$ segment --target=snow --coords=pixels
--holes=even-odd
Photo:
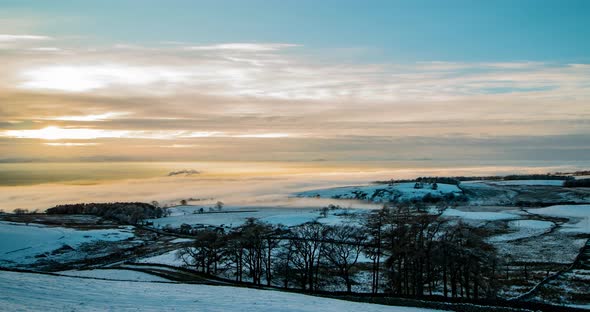
[[[457,217],[465,219],[474,220],[493,221],[498,220],[515,219],[520,217],[518,215],[506,212],[480,212],[482,211],[474,212],[468,212],[455,209],[449,208],[444,211],[443,216],[448,217]]]
[[[562,225],[560,231],[565,232],[590,233],[590,205],[580,204],[582,205],[559,205],[536,209],[529,209],[528,211],[535,214],[557,217],[568,218],[568,222]]]
[[[66,245],[75,249],[85,243],[89,243],[97,241],[117,241],[127,239],[134,236],[131,228],[115,229],[87,230],[78,230],[70,228],[54,227],[49,227],[38,224],[29,224],[5,222],[0,222],[0,265],[13,262],[22,264],[33,263],[37,260],[35,256],[41,254],[49,253]]]
[[[256,218],[261,221],[273,224],[282,224],[286,226],[294,226],[317,220],[322,223],[331,224],[337,224],[350,222],[349,218],[342,216],[337,216],[333,214],[343,213],[343,209],[331,210],[327,218],[320,218],[320,211],[316,208],[277,208],[259,207],[255,208],[249,207],[227,207],[221,212],[192,213],[199,210],[200,206],[183,206],[180,211],[172,207],[172,216],[163,218],[150,220],[155,226],[164,227],[168,225],[176,228],[185,223],[191,225],[195,225],[199,224],[206,225],[215,226],[236,227],[241,225],[249,218]],[[352,213],[362,213],[369,210],[365,208],[347,209]]]
[[[354,193],[361,192],[366,194],[366,199],[378,203],[393,200],[405,200],[421,198],[428,194],[435,196],[442,196],[446,194],[452,193],[459,196],[462,192],[456,185],[448,184],[438,184],[437,190],[433,190],[431,184],[425,183],[423,188],[415,189],[415,183],[409,182],[407,183],[397,183],[393,185],[378,184],[374,184],[362,186],[351,186],[325,189],[313,190],[297,193],[295,195],[301,197],[314,197],[327,198],[350,199],[361,199]]]
[[[66,276],[81,277],[93,278],[110,280],[125,281],[159,282],[171,282],[164,278],[157,276],[137,271],[130,270],[112,269],[96,269],[94,270],[77,270],[57,272],[58,274]]]
[[[554,226],[554,223],[549,221],[533,220],[516,220],[512,221],[508,222],[509,229],[513,232],[509,233],[495,236],[490,239],[490,242],[502,242],[511,241],[524,238],[537,236],[547,232]]]
[[[513,186],[515,185],[538,186],[563,186],[564,180],[509,180],[505,181],[481,181],[490,184],[501,185]]]
[[[194,239],[186,238],[177,238],[169,242],[172,243],[183,243],[192,242],[196,241]]]
[[[308,222],[314,221],[318,219],[319,215],[315,214],[307,213],[309,214],[287,214],[277,215],[266,217],[260,219],[261,221],[273,224],[282,224],[286,226],[294,226],[302,224]]]
[[[148,257],[140,259],[135,262],[140,263],[142,263],[161,264],[180,267],[184,266],[184,262],[180,259],[178,259],[176,255],[177,255],[178,250],[174,250],[162,254]]]
[[[412,312],[428,312],[437,310],[407,307],[397,307],[345,301],[284,292],[223,286],[119,281],[111,281],[52,276],[28,273],[0,272],[0,306],[7,311],[128,311],[132,310],[145,311],[300,311],[355,311],[378,312],[385,311]]]

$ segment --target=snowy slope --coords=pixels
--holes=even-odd
[[[354,311],[375,312],[379,311],[422,312],[437,311],[430,309],[388,306],[344,301],[283,292],[221,286],[194,285],[161,283],[115,281],[96,280],[65,277],[59,277],[26,273],[0,272],[0,306],[7,311],[261,311]]]
[[[184,266],[185,264],[182,260],[177,257],[177,254],[178,250],[174,250],[162,254],[148,257],[137,260],[138,263],[142,263],[161,264],[180,267]]]
[[[553,222],[537,220],[515,220],[507,222],[511,232],[506,234],[498,235],[490,238],[489,242],[504,242],[536,236],[546,233],[552,229],[555,225]]]
[[[465,219],[474,220],[492,221],[499,220],[516,219],[520,218],[518,214],[513,214],[509,212],[477,212],[479,211],[471,212],[463,211],[451,208],[447,208],[443,213],[443,217],[456,217]]]
[[[49,253],[66,245],[75,249],[83,244],[98,241],[120,241],[134,236],[131,228],[96,230],[89,230],[85,231],[68,228],[54,227],[49,227],[42,225],[4,222],[0,222],[0,265],[2,265],[13,262],[24,264],[29,263],[33,263],[37,260],[35,256],[41,254]]]
[[[57,272],[57,274],[66,276],[94,278],[119,281],[131,281],[154,282],[170,282],[170,280],[157,276],[141,272],[131,270],[111,269],[96,269],[94,270],[74,270]]]
[[[304,197],[336,198],[341,199],[354,199],[369,200],[375,202],[383,202],[393,200],[406,200],[416,198],[421,198],[428,194],[435,196],[442,196],[449,193],[453,193],[458,196],[463,192],[455,185],[438,183],[438,187],[435,191],[430,184],[424,184],[424,188],[414,189],[415,183],[397,183],[392,185],[379,184],[360,186],[354,186],[334,188],[305,191],[294,195]]]
[[[340,210],[331,210],[326,218],[320,218],[320,211],[315,208],[293,208],[289,207],[281,208],[255,207],[230,207],[224,208],[224,211],[211,213],[207,212],[203,213],[192,213],[199,210],[199,206],[182,206],[181,210],[177,208],[171,208],[172,212],[172,216],[150,220],[156,226],[162,227],[169,226],[178,228],[184,223],[191,225],[201,224],[215,226],[236,227],[241,225],[249,218],[256,218],[261,221],[273,224],[282,224],[286,226],[294,226],[313,221],[330,224],[350,223],[350,219],[343,216],[335,215],[344,211]],[[349,210],[349,214],[364,213],[367,209],[358,208]]]
[[[564,180],[509,180],[505,181],[481,181],[483,182],[496,185],[502,185],[513,186],[517,185],[534,186],[563,186]]]
[[[590,205],[558,205],[537,209],[529,209],[529,212],[536,214],[558,217],[563,217],[570,219],[567,223],[563,225],[562,232],[571,232],[590,233]]]

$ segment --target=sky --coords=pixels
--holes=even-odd
[[[358,161],[362,162],[381,161],[590,161],[590,1],[331,1],[262,1],[152,1],[148,0],[56,1],[0,0],[0,162],[47,161]]]

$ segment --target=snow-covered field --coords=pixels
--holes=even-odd
[[[448,217],[456,217],[468,220],[491,221],[499,220],[516,219],[521,218],[514,210],[512,214],[508,211],[504,212],[492,212],[470,211],[465,211],[449,208],[444,211],[443,216]]]
[[[50,227],[38,224],[31,224],[4,222],[0,222],[0,265],[7,265],[11,263],[18,263],[22,264],[33,263],[39,259],[34,257],[43,254],[48,255],[52,252],[65,246],[75,249],[86,243],[90,243],[98,241],[119,241],[133,237],[133,233],[132,228],[125,228],[98,230],[78,230],[70,228],[54,227]]]
[[[186,264],[182,260],[177,257],[178,250],[174,250],[162,254],[148,257],[142,258],[136,261],[138,263],[163,264],[172,266],[181,267]]]
[[[95,269],[93,270],[76,270],[56,272],[58,274],[66,276],[79,277],[83,277],[100,279],[120,281],[130,281],[153,282],[171,282],[164,278],[157,276],[141,272],[131,270],[111,269]]]
[[[515,220],[508,222],[508,227],[511,232],[506,234],[499,235],[492,237],[489,241],[493,243],[496,242],[506,242],[524,238],[537,236],[547,232],[555,225],[554,223],[549,221],[533,220]]]
[[[529,212],[542,215],[567,218],[570,220],[567,223],[563,225],[561,231],[565,232],[569,232],[590,233],[590,205],[557,205],[544,208],[534,209],[529,209]]]
[[[233,287],[122,281],[110,281],[51,276],[26,273],[0,272],[0,306],[7,311],[204,311],[361,311],[371,312],[376,311],[421,312],[437,311],[423,308],[397,307],[344,301],[282,292]]]
[[[417,198],[421,198],[428,194],[435,196],[442,196],[446,194],[452,193],[459,196],[462,192],[456,185],[446,184],[439,184],[436,190],[431,184],[425,183],[422,188],[415,188],[415,183],[410,183],[397,183],[392,185],[382,184],[374,184],[362,186],[353,186],[314,190],[297,193],[295,195],[301,197],[315,197],[326,198],[349,199],[363,199],[378,203],[393,200],[407,200]]]
[[[563,186],[564,180],[508,180],[506,181],[479,181],[482,182],[498,185],[516,186],[520,185],[529,186]]]
[[[201,206],[180,206],[171,209],[172,215],[164,218],[150,220],[157,227],[166,227],[164,226],[178,227],[183,224],[195,225],[199,224],[215,226],[235,227],[241,225],[249,218],[256,218],[261,221],[273,224],[282,224],[286,226],[296,226],[307,222],[316,221],[327,224],[337,224],[351,222],[355,222],[349,216],[358,213],[366,212],[368,208],[343,209],[331,210],[326,217],[321,217],[319,209],[311,208],[286,208],[250,207],[224,207],[221,212],[213,212],[197,213]]]

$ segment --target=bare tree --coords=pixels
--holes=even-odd
[[[300,280],[302,289],[305,290],[306,288],[310,291],[316,290],[318,284],[319,272],[319,267],[321,255],[321,250],[324,238],[324,226],[318,222],[308,222],[293,229],[292,234],[293,234],[292,241],[294,249],[294,253],[291,261],[300,273]]]
[[[359,228],[348,225],[336,226],[327,227],[325,233],[325,238],[326,242],[322,250],[324,257],[337,271],[337,275],[342,278],[345,283],[348,292],[352,292],[352,283],[353,285],[352,275],[354,268],[364,248],[365,237]]]

